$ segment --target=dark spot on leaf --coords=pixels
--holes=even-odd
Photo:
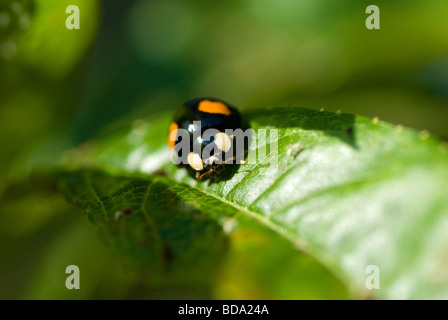
[[[142,246],[144,246],[146,243],[146,238],[144,237],[139,237],[137,240],[137,245]]]
[[[87,211],[84,211],[83,214],[86,215],[87,215]]]
[[[167,245],[165,245],[163,249],[162,257],[164,261],[168,263],[172,261],[173,257],[173,252],[171,247]]]
[[[166,177],[167,175],[166,171],[162,169],[158,169],[160,170],[156,170],[153,174],[156,176]]]
[[[168,188],[167,187],[164,191],[163,189],[163,193],[168,204],[169,203],[175,203],[175,199],[177,198],[177,194],[173,192],[173,191]]]
[[[352,127],[348,127],[346,131],[348,132],[346,133],[350,136],[353,135],[353,128]]]
[[[133,213],[132,209],[128,208],[127,208],[123,210],[123,215],[128,216],[132,214]]]
[[[46,187],[46,194],[47,196],[51,196],[57,194],[59,191],[59,185],[56,183],[52,183]]]

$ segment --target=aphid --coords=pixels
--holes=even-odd
[[[185,129],[188,133],[190,140],[190,151],[186,154],[176,154],[188,168],[194,172],[195,177],[199,180],[206,178],[214,178],[224,171],[226,163],[233,162],[236,158],[234,144],[235,146],[235,137],[226,133],[225,130],[230,129],[234,130],[241,128],[241,117],[239,112],[233,107],[221,100],[213,98],[196,98],[186,102],[176,114],[169,128],[168,138],[170,149],[174,152],[174,147],[183,139],[179,137],[178,129]],[[209,129],[215,129],[216,133],[208,139],[203,138],[202,134]],[[203,150],[208,146],[208,150],[213,150],[209,153]],[[200,147],[194,150],[194,144]],[[199,126],[197,121],[201,121]],[[195,141],[195,136],[199,136]],[[198,149],[202,153],[197,153]]]

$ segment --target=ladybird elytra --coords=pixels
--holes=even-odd
[[[175,131],[177,131],[178,127],[177,123],[175,122],[173,122],[170,124],[168,136],[168,140],[170,148],[171,150],[174,146],[176,141],[175,139],[175,135],[176,135]]]
[[[198,110],[200,111],[208,113],[230,115],[231,113],[227,105],[222,102],[218,101],[203,100],[199,103]]]
[[[233,145],[236,137],[225,132],[237,129],[241,129],[241,116],[237,109],[223,101],[215,98],[197,98],[186,101],[178,111],[169,127],[168,139],[170,148],[182,161],[182,165],[190,169],[198,180],[209,177],[213,178],[220,174],[224,169],[225,162],[232,163],[235,158]],[[186,154],[177,154],[177,148],[173,148],[182,140],[179,130],[184,129],[190,139],[189,150]],[[213,135],[202,135],[208,130],[214,132]],[[200,138],[193,138],[200,132]]]

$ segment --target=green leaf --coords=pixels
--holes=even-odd
[[[166,285],[195,287],[206,285],[210,282],[209,277],[213,275],[212,271],[224,256],[227,240],[220,225],[210,216],[204,214],[190,204],[178,200],[178,193],[187,191],[169,188],[166,182],[161,179],[146,180],[114,177],[98,172],[83,171],[67,174],[64,189],[68,198],[78,206],[85,209],[85,213],[92,224],[96,226],[108,246],[112,246],[119,255],[125,258],[126,264],[151,274],[159,275],[147,280],[154,286]]]
[[[148,179],[133,178],[109,175],[99,171],[84,170],[64,173],[61,185],[68,199],[84,210],[89,220],[97,229],[106,245],[132,269],[136,269],[140,277],[139,286],[148,288],[136,297],[153,298],[207,298],[212,296],[225,299],[272,298],[296,299],[301,298],[344,298],[347,294],[341,283],[310,257],[299,253],[284,239],[268,229],[254,223],[231,206],[220,207],[221,203],[216,198],[202,194],[198,191],[183,184],[176,183],[163,177]],[[290,290],[298,287],[306,290]],[[282,264],[282,269],[277,269],[278,264]],[[164,294],[168,289],[169,295]]]
[[[269,161],[276,153],[270,154],[261,162],[239,166],[236,170],[226,170],[224,180],[197,182],[184,171],[170,163],[166,137],[170,116],[162,114],[146,121],[142,120],[116,130],[67,154],[63,166],[68,170],[78,170],[63,177],[67,197],[83,208],[96,208],[90,219],[95,224],[103,214],[102,221],[111,221],[116,218],[115,207],[104,206],[104,200],[122,200],[129,194],[129,204],[141,205],[141,198],[150,197],[157,208],[154,212],[161,220],[172,246],[182,248],[170,231],[177,230],[183,225],[197,231],[189,233],[189,243],[204,237],[213,247],[205,246],[211,259],[203,258],[206,264],[221,263],[223,249],[225,241],[219,226],[223,219],[235,216],[250,218],[252,224],[260,222],[321,261],[347,284],[359,292],[365,290],[366,268],[371,265],[378,266],[380,271],[380,289],[370,292],[381,298],[448,298],[446,255],[448,235],[445,230],[448,225],[448,162],[446,145],[428,134],[353,115],[289,108],[245,113],[244,118],[252,129],[278,129],[278,168],[269,165]],[[167,192],[187,206],[179,205],[173,213],[164,211],[166,198],[157,196]],[[136,222],[125,222],[123,228],[137,234],[145,215],[135,215]],[[128,235],[115,227],[107,230],[112,241]],[[126,240],[121,249],[133,257],[135,248],[126,246],[136,238]],[[92,187],[99,190],[96,202],[86,195]],[[164,265],[148,257],[148,263],[160,268]],[[254,154],[260,146],[252,145],[248,157]],[[108,176],[125,178],[119,180],[101,181]],[[104,175],[100,180],[92,169],[101,170]],[[144,181],[151,181],[153,190],[148,190]],[[185,261],[194,261],[195,257],[184,256]],[[272,149],[268,133],[267,150]],[[142,258],[135,252],[135,259]]]

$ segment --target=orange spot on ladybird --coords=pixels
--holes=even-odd
[[[218,114],[230,115],[231,113],[230,109],[223,103],[218,101],[202,100],[199,104],[198,110],[204,112]]]
[[[168,142],[171,150],[174,146],[176,141],[176,134],[174,134],[172,133],[178,129],[178,127],[177,123],[173,122],[172,122],[169,127]]]

